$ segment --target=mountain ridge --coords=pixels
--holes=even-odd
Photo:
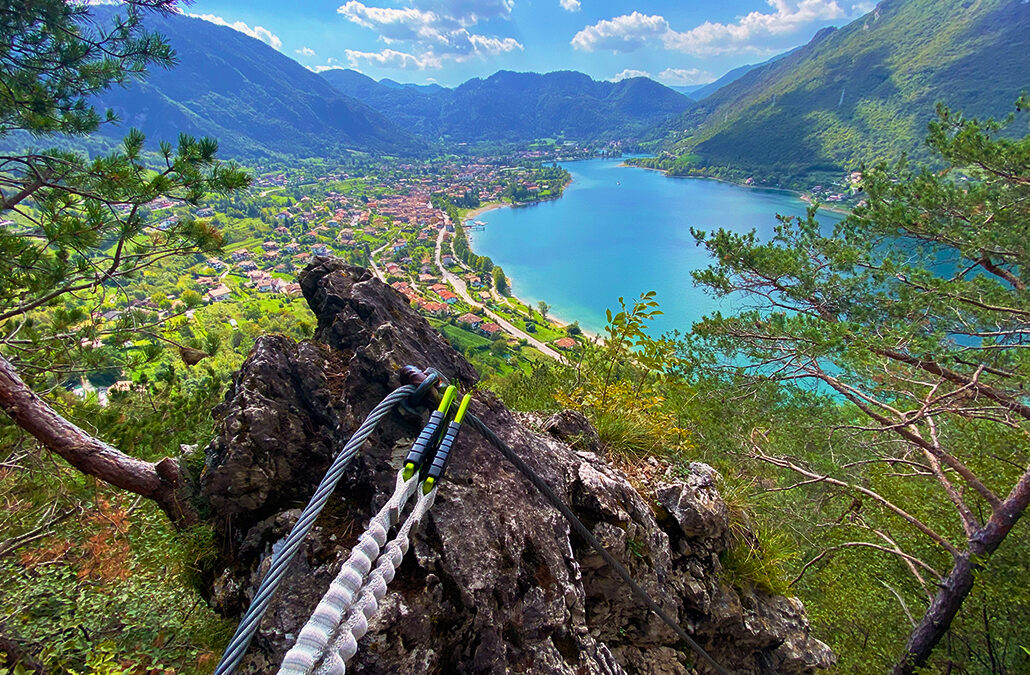
[[[430,139],[452,142],[520,142],[558,136],[584,141],[648,136],[657,124],[688,109],[693,102],[686,96],[648,78],[631,78],[617,82],[597,81],[577,71],[556,71],[542,74],[501,70],[485,78],[473,78],[452,89],[425,90],[421,87],[400,87],[385,85],[350,69],[331,69],[321,72],[322,77],[345,94],[359,99],[410,129]]]
[[[728,167],[744,176],[753,173],[774,182],[797,180],[812,172],[851,170],[865,164],[897,160],[903,152],[920,161],[928,158],[922,141],[938,100],[968,115],[1003,117],[1030,78],[1030,5],[1019,0],[968,0],[959,6],[932,0],[883,0],[872,12],[839,29],[823,29],[809,43],[781,59],[752,70],[701,101],[670,125],[669,150],[678,158],[662,167],[680,175],[706,167]]]
[[[774,56],[765,61],[753,64],[748,64],[732,69],[716,80],[696,88],[690,95],[694,100],[699,101],[709,96],[725,86],[741,78],[749,72],[780,60],[788,56],[800,47],[792,49]]]
[[[113,108],[125,124],[107,128],[101,133],[120,137],[130,125],[141,129],[149,138],[174,141],[179,133],[217,137],[224,155],[267,157],[278,155],[323,156],[328,152],[362,152],[408,154],[422,152],[425,144],[367,105],[328,86],[323,79],[261,41],[227,27],[188,16],[155,14],[147,18],[148,28],[163,35],[177,53],[178,64],[170,70],[153,69],[144,81],[107,91],[94,102],[100,108]],[[99,21],[111,21],[117,11],[112,7],[96,6],[91,10]]]

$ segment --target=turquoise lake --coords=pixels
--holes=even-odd
[[[606,308],[616,308],[621,295],[629,302],[643,292],[654,290],[665,314],[656,318],[652,325],[659,333],[673,329],[688,330],[693,322],[718,308],[725,312],[734,308],[733,298],[718,302],[693,284],[690,273],[711,263],[705,251],[694,243],[690,227],[711,231],[720,227],[742,232],[756,229],[764,239],[772,235],[777,214],[804,216],[806,204],[790,192],[747,188],[708,179],[670,178],[656,171],[620,166],[622,159],[597,159],[562,164],[574,178],[561,199],[522,208],[498,208],[475,218],[487,224],[484,230],[469,233],[475,253],[491,256],[511,280],[514,294],[534,305],[541,299],[552,306],[551,313],[566,321],[578,320],[584,328],[596,333],[604,329]],[[821,210],[819,220],[825,226],[838,222],[844,216]]]

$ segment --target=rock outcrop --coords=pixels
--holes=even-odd
[[[634,599],[618,578],[514,468],[480,436],[467,428],[459,440],[438,497],[348,670],[355,673],[639,673],[652,675],[694,672],[693,659],[668,628]],[[399,384],[398,370],[404,365],[431,366],[467,389],[477,381],[476,371],[393,290],[364,270],[321,257],[300,275],[303,292],[319,321],[314,341],[297,343],[275,335],[259,339],[219,409],[220,433],[208,448],[201,488],[219,537],[221,556],[209,592],[213,604],[227,615],[240,616],[268,564],[271,551],[290,528],[340,446],[373,406]],[[828,647],[809,636],[804,609],[796,599],[736,591],[720,579],[719,554],[725,547],[729,512],[717,492],[714,471],[694,464],[685,477],[660,483],[651,494],[640,494],[623,475],[597,456],[597,434],[582,416],[566,412],[547,420],[513,413],[488,392],[478,393],[471,408],[542,476],[651,595],[732,673],[807,673],[833,664]],[[391,494],[399,457],[422,426],[420,418],[400,412],[387,417],[352,465],[302,548],[251,647],[241,672],[272,672],[372,514]]]

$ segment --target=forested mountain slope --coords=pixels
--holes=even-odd
[[[904,152],[921,160],[927,156],[922,141],[938,100],[969,115],[1002,117],[1010,111],[1019,92],[1030,88],[1030,4],[1021,0],[884,0],[869,14],[840,29],[823,29],[809,44],[782,59],[753,70],[698,103],[681,118],[670,135],[670,148],[679,159],[664,166],[676,173],[686,173],[696,166],[729,166],[764,177],[789,179],[813,170],[843,170],[878,161],[896,159]]]
[[[558,136],[578,140],[643,137],[657,124],[688,109],[693,102],[687,97],[648,78],[633,78],[618,82],[596,81],[582,73],[566,71],[543,74],[500,71],[486,79],[474,78],[453,89],[391,86],[374,80],[354,71],[341,69],[325,71],[322,76],[343,93],[361,100],[407,128],[430,139],[462,142],[521,141]]]
[[[142,129],[150,137],[175,141],[179,132],[216,137],[224,155],[262,156],[277,153],[301,156],[316,156],[352,150],[406,154],[419,151],[425,144],[368,106],[339,92],[316,75],[264,43],[232,29],[187,16],[155,16],[148,18],[148,26],[165,37],[177,53],[178,65],[170,70],[154,69],[145,82],[110,90],[101,97],[98,106],[115,108],[125,124],[106,129],[108,134],[120,137],[129,125]],[[95,13],[102,18],[114,15],[115,8],[97,7]]]
[[[699,101],[713,94],[722,88],[734,82],[756,68],[760,68],[780,60],[797,50],[793,49],[777,55],[765,61],[757,63],[740,66],[729,71],[715,81],[694,89],[689,95],[695,100]]]

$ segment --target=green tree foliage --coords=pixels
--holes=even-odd
[[[506,355],[508,352],[508,347],[506,341],[503,337],[498,336],[498,337],[492,340],[489,347],[489,350],[492,355],[500,357]]]
[[[213,533],[202,525],[178,532],[155,504],[99,482],[36,451],[30,438],[11,425],[0,426],[0,452],[6,469],[0,470],[0,499],[10,506],[0,516],[0,612],[5,618],[2,635],[20,645],[51,672],[83,671],[105,651],[117,656],[118,662],[149,670],[166,669],[183,673],[208,671],[234,628],[208,608],[195,589],[214,555]],[[187,449],[209,441],[215,426],[210,411],[223,397],[224,384],[239,365],[240,357],[221,349],[216,356],[188,369],[166,358],[152,377],[140,377],[140,384],[119,392],[108,392],[108,404],[102,407],[94,395],[83,400],[58,389],[55,404],[71,419],[98,431],[112,444],[139,459],[159,459],[184,444]],[[187,461],[198,474],[203,465],[203,452],[192,451]]]
[[[460,208],[471,209],[478,208],[481,204],[478,194],[471,190],[466,190],[461,197],[452,200],[455,205]]]
[[[1023,5],[1005,0],[978,0],[974,2],[941,2],[937,0],[906,0],[879,4],[874,11],[838,29],[823,29],[809,43],[781,59],[762,65],[703,99],[668,126],[668,148],[680,159],[664,161],[661,166],[683,176],[694,170],[736,179],[752,176],[772,184],[813,184],[813,173],[831,170],[837,173],[884,161],[896,162],[904,152],[923,163],[934,159],[922,142],[926,124],[932,120],[934,103],[942,100],[953,109],[984,116],[1003,111],[1028,83],[1025,74],[1030,66],[1030,16]]]
[[[500,293],[505,295],[509,293],[509,288],[507,278],[500,266],[495,266],[492,271],[492,275],[494,287]]]
[[[1014,117],[1000,123],[966,118],[940,106],[927,143],[947,167],[944,171],[881,166],[864,174],[867,202],[831,232],[823,231],[810,211],[808,219],[782,219],[771,242],[759,242],[754,233],[694,233],[718,262],[694,277],[716,294],[746,293],[758,306],[732,316],[714,315],[696,325],[690,356],[696,364],[725,363],[743,391],[769,381],[812,386],[840,401],[847,416],[830,431],[832,446],[798,455],[780,452],[761,427],[748,431],[744,446],[752,459],[788,472],[792,486],[811,490],[814,501],[846,495],[822,530],[822,550],[801,572],[862,551],[894,559],[897,571],[886,583],[903,619],[895,626],[896,672],[910,672],[930,661],[943,668],[991,654],[992,672],[1004,672],[1025,661],[1016,644],[1019,631],[991,630],[986,612],[1026,611],[1026,594],[1011,596],[1007,605],[990,585],[1021,539],[1012,529],[1030,501],[1030,474],[1025,439],[1030,429],[1030,411],[1024,391],[1030,374],[1026,363],[1028,255],[1025,229],[1030,220],[1030,136],[1009,140]],[[961,606],[971,593],[975,608],[984,612],[982,625]],[[930,654],[951,625],[946,648]],[[899,641],[909,627],[912,631],[903,651]],[[1030,101],[1025,95],[1016,106],[1025,111]]]
[[[180,135],[176,146],[162,141],[155,166],[145,160],[143,134],[131,129],[118,150],[92,159],[76,153],[44,150],[0,157],[0,213],[11,221],[0,232],[0,341],[8,358],[25,367],[32,360],[53,375],[58,364],[73,365],[79,358],[92,360],[83,350],[93,350],[103,340],[119,343],[127,339],[126,331],[153,322],[139,313],[126,312],[117,324],[102,330],[97,319],[106,300],[125,293],[125,284],[156,261],[191,252],[216,250],[222,237],[210,223],[189,217],[163,221],[150,205],[159,198],[194,206],[209,192],[225,193],[246,186],[250,180],[237,166],[216,161],[216,141]],[[17,3],[3,12],[3,102],[0,137],[21,130],[40,137],[56,133],[84,135],[99,129],[101,117],[87,99],[106,87],[143,75],[148,65],[172,66],[174,54],[158,35],[143,30],[143,10],[170,11],[174,4],[165,0],[126,3],[124,16],[107,29],[90,23],[87,6],[51,0],[46,2]],[[104,120],[115,119],[109,110]]]
[[[630,304],[619,298],[620,308],[617,312],[608,311],[608,319],[603,342],[585,345],[578,353],[575,363],[540,364],[529,373],[516,373],[508,377],[493,380],[490,385],[515,409],[545,411],[567,408],[581,411],[597,428],[604,450],[613,458],[631,462],[647,456],[679,457],[689,445],[688,433],[680,427],[677,412],[668,405],[669,393],[683,386],[681,362],[675,354],[677,343],[673,336],[652,337],[648,331],[649,321],[661,314],[653,291],[644,294]]]
[[[167,10],[174,6],[174,0],[150,0],[125,4],[126,17],[105,32],[88,24],[90,9],[85,3],[69,3],[62,0],[40,0],[29,3],[6,0],[0,4],[0,33],[5,37],[0,49],[4,86],[0,91],[0,136],[21,128],[35,135],[55,133],[86,134],[97,130],[101,117],[87,100],[115,83],[124,84],[132,77],[144,74],[148,65],[170,66],[173,62],[173,52],[157,35],[142,31],[140,22],[142,9]],[[114,119],[110,111],[105,119]]]
[[[46,402],[32,394],[25,383],[50,391],[73,374],[89,373],[110,357],[122,356],[131,339],[160,337],[154,332],[169,316],[130,308],[109,321],[101,315],[113,297],[125,304],[150,302],[171,311],[171,300],[161,291],[150,301],[143,290],[130,287],[157,262],[174,260],[186,254],[217,249],[221,234],[208,223],[188,217],[161,219],[152,202],[196,206],[209,191],[225,193],[247,186],[250,178],[235,165],[217,162],[215,141],[180,135],[177,146],[161,141],[154,167],[145,160],[143,134],[130,129],[119,150],[93,159],[77,153],[46,150],[0,156],[0,215],[7,219],[0,233],[0,365],[3,372],[2,401],[6,413],[48,447],[82,471],[159,501],[168,514],[184,514],[175,504],[173,480],[161,477],[153,464],[137,461],[55,415]],[[143,12],[171,12],[175,4],[165,0],[140,0],[123,4],[125,15],[110,22],[91,23],[88,8],[79,3],[44,1],[6,6],[0,26],[3,54],[0,81],[10,101],[0,119],[0,137],[19,131],[46,138],[58,132],[82,136],[98,129],[101,118],[88,99],[105,87],[142,75],[149,64],[172,65],[172,52],[160,37],[143,29]],[[131,353],[140,362],[155,359],[160,349],[149,338]],[[193,348],[180,345],[184,360]]]
[[[606,311],[607,321],[603,343],[585,351],[565,383],[555,394],[559,402],[566,407],[583,411],[594,424],[607,450],[614,455],[629,459],[655,454],[675,457],[686,445],[686,432],[679,427],[676,416],[665,405],[667,387],[675,386],[681,364],[675,354],[676,342],[669,336],[655,338],[647,331],[648,323],[661,313],[653,290],[643,294],[629,305],[620,296],[618,312]]]

